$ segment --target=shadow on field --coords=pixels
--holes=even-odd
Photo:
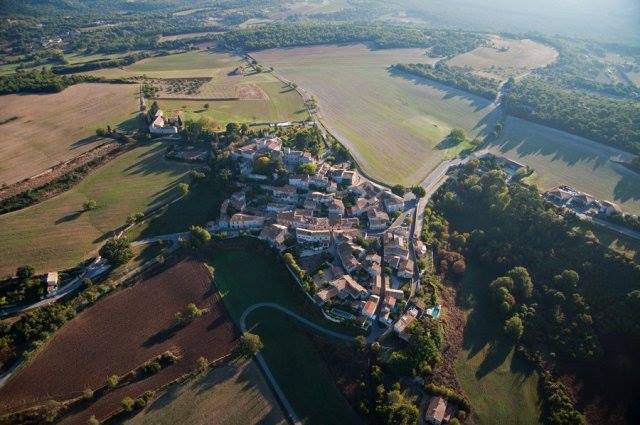
[[[90,144],[94,143],[100,139],[100,138],[95,135],[92,135],[79,140],[70,145],[70,149],[76,149],[84,146]]]
[[[440,91],[445,93],[442,97],[443,100],[458,98],[468,101],[475,110],[477,112],[489,106],[492,102],[487,99],[472,94],[443,84],[427,78],[400,71],[392,68],[388,68],[387,71],[390,76],[394,78],[401,78],[411,82],[417,85],[427,86],[435,90]]]
[[[55,221],[55,224],[60,224],[69,222],[73,221],[77,219],[82,215],[83,211],[78,211],[71,213],[64,216],[60,218]]]

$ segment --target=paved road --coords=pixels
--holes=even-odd
[[[246,323],[246,318],[255,310],[261,308],[271,308],[282,312],[297,320],[307,326],[323,334],[345,341],[354,341],[355,337],[342,334],[326,329],[310,321],[286,308],[274,303],[264,302],[255,304],[247,308],[243,313],[240,319],[240,325],[242,333],[247,332]],[[302,423],[274,377],[262,355],[258,352],[255,356],[257,360],[271,384],[276,394],[280,400],[289,417],[290,421],[297,425],[301,425]]]
[[[616,233],[629,237],[633,239],[640,240],[640,233],[632,230],[601,219],[583,214],[578,213],[577,216],[581,219],[585,221],[591,222],[595,224],[606,228]]]

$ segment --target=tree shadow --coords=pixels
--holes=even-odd
[[[447,137],[446,138],[439,142],[435,147],[435,149],[440,150],[445,150],[450,149],[455,147],[460,143],[453,138]]]
[[[79,140],[71,144],[70,149],[75,149],[88,145],[96,143],[97,141],[101,139],[101,138],[96,135],[92,135]]]
[[[79,218],[83,213],[83,211],[75,211],[77,212],[70,213],[60,218],[55,221],[55,224],[60,224],[70,222],[75,220]]]
[[[148,348],[162,343],[170,339],[180,330],[185,326],[183,326],[178,324],[174,324],[174,325],[166,329],[161,330],[157,332],[148,338],[142,343],[142,347]]]

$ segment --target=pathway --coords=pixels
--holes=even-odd
[[[246,319],[254,310],[261,308],[272,308],[284,313],[297,320],[307,326],[319,332],[337,339],[351,342],[355,341],[355,337],[342,334],[327,329],[312,322],[292,311],[275,303],[264,302],[255,304],[247,308],[243,313],[240,319],[240,328],[243,333],[247,332]],[[286,412],[291,422],[296,425],[301,425],[302,423],[274,377],[262,355],[257,352],[255,356]]]

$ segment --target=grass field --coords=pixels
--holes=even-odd
[[[610,147],[556,130],[515,118],[508,118],[501,137],[490,145],[490,150],[530,166],[536,170],[534,181],[544,190],[560,184],[566,184],[588,193],[600,199],[614,201],[620,204],[626,212],[640,214],[640,175],[614,161],[629,161],[633,156]]]
[[[421,180],[444,159],[455,155],[466,146],[449,146],[442,142],[452,128],[461,127],[472,135],[482,134],[494,121],[490,101],[423,79],[391,74],[386,67],[395,63],[433,62],[421,49],[398,49],[370,50],[362,45],[321,46],[260,51],[253,54],[259,62],[275,68],[276,72],[293,81],[318,99],[320,116],[333,134],[349,148],[364,170],[373,177],[389,183],[415,184]]]
[[[214,423],[222,425],[248,424],[281,425],[287,424],[283,414],[273,396],[256,363],[250,361],[242,363],[234,363],[222,365],[213,369],[204,375],[183,385],[173,387],[163,394],[159,398],[130,420],[124,421],[125,425],[171,425],[179,423],[197,425],[204,425]]]
[[[488,295],[488,284],[492,278],[478,268],[472,266],[467,268],[459,295],[468,302],[471,307],[467,311],[467,324],[464,331],[463,345],[455,364],[456,373],[464,392],[470,399],[476,421],[480,424],[501,424],[534,425],[539,423],[538,377],[535,371],[521,359],[514,357],[513,342],[506,340],[501,330],[502,324],[493,307]]]
[[[352,424],[360,422],[339,391],[311,340],[289,317],[272,310],[256,310],[247,320],[247,327],[260,335],[265,346],[262,352],[269,366],[297,414],[304,419],[304,424]],[[306,316],[319,322],[324,326],[329,326],[329,322],[320,315],[312,304],[302,293],[292,279],[272,255],[249,249],[217,250],[210,263],[215,269],[215,282],[223,296],[224,303],[231,315],[237,319],[247,307],[261,301],[272,301],[299,312],[307,311]]]
[[[470,67],[479,75],[500,80],[504,80],[510,77],[514,77],[548,65],[556,59],[558,54],[556,50],[549,46],[526,39],[518,40],[492,36],[491,41],[492,45],[487,47],[479,47],[471,51],[458,55],[447,61],[448,65],[460,67]]]
[[[17,266],[30,263],[40,272],[62,269],[76,264],[96,249],[104,234],[123,224],[128,214],[148,210],[178,196],[176,185],[185,179],[185,174],[194,166],[164,160],[164,144],[157,142],[138,147],[118,157],[89,175],[79,184],[70,190],[41,203],[19,211],[0,216],[0,275],[12,274]],[[81,212],[83,203],[89,199],[97,200],[98,208],[92,211]]]
[[[74,157],[102,143],[95,138],[95,128],[109,124],[114,128],[129,127],[137,125],[138,102],[137,97],[138,85],[96,84],[78,84],[70,87],[59,93],[42,95],[8,95],[0,97],[0,129],[4,135],[0,147],[0,184],[5,183],[10,184],[36,174],[60,162]]]
[[[230,74],[237,67],[246,65],[239,57],[224,53],[203,51],[193,51],[180,54],[148,58],[122,69],[106,69],[91,73],[111,78],[140,76],[145,75],[151,78],[171,78],[212,77],[212,81],[206,84],[202,89],[202,93],[191,97],[203,98],[196,100],[177,100],[163,99],[159,101],[161,108],[170,113],[182,111],[187,118],[197,118],[201,116],[212,118],[222,126],[229,122],[280,122],[306,120],[308,115],[301,96],[294,90],[289,89],[268,72],[258,74],[247,72],[244,76]],[[208,98],[236,96],[243,87],[253,88],[261,94],[258,99],[223,100],[208,100]],[[170,97],[188,97],[179,94]],[[209,104],[209,108],[204,107],[205,102]]]
[[[230,353],[235,345],[238,334],[223,307],[208,270],[203,264],[194,260],[184,259],[135,285],[111,295],[80,314],[64,326],[43,349],[0,390],[4,412],[17,408],[43,402],[50,399],[64,400],[81,395],[85,388],[99,389],[104,384],[106,377],[116,373],[119,377],[150,359],[169,350],[179,355],[180,360],[151,376],[111,391],[80,412],[64,419],[61,423],[77,424],[86,422],[92,413],[102,420],[109,414],[120,409],[120,402],[124,396],[137,396],[149,389],[155,389],[195,369],[197,359],[202,356],[214,361]],[[199,307],[208,309],[206,314],[184,327],[176,329],[174,315],[189,303],[196,303]]]

